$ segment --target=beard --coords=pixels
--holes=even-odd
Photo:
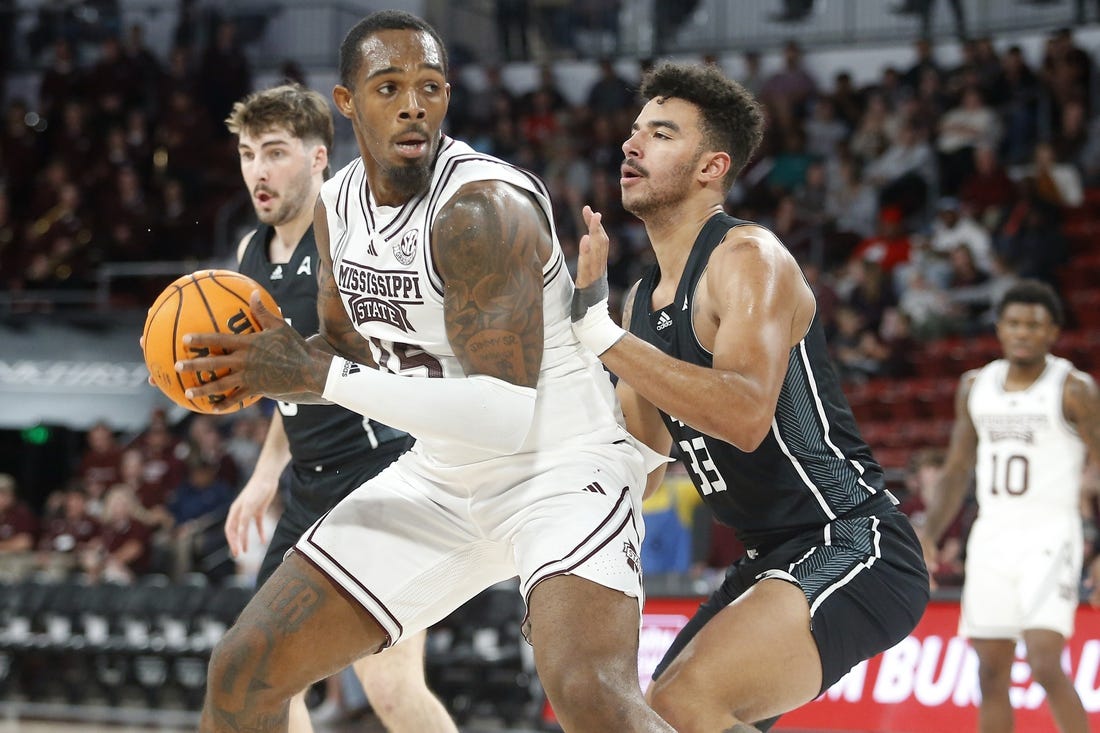
[[[284,191],[280,196],[278,205],[273,209],[264,211],[254,206],[257,218],[262,223],[272,227],[281,225],[295,218],[302,210],[303,206],[310,205],[309,194],[311,183],[311,175],[307,167],[296,178],[289,182]]]
[[[432,163],[435,157],[433,152],[422,159],[404,165],[392,167],[386,169],[387,182],[393,193],[404,199],[411,199],[427,189],[430,183],[432,175]]]
[[[695,165],[693,161],[679,166],[670,173],[662,183],[655,185],[654,179],[648,176],[644,178],[646,190],[637,192],[623,191],[622,204],[626,211],[643,220],[655,213],[672,207],[684,200],[688,194]]]

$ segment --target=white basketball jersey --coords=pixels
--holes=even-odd
[[[1083,441],[1066,421],[1062,410],[1064,382],[1074,367],[1069,361],[1048,354],[1045,370],[1027,390],[1007,392],[1004,387],[1009,365],[1005,359],[997,360],[983,367],[973,382],[968,399],[968,408],[979,437],[976,472],[977,497],[982,518],[1028,521],[1042,517],[1076,515],[1079,511],[1079,492],[1086,451]]]
[[[569,314],[573,285],[553,225],[551,205],[545,187],[535,175],[478,151],[463,143],[443,135],[429,189],[400,207],[377,206],[370,191],[361,157],[354,160],[323,185],[321,195],[326,208],[334,275],[345,308],[358,332],[369,341],[376,362],[386,371],[412,378],[462,378],[466,376],[447,338],[443,310],[444,282],[433,265],[431,232],[437,214],[462,186],[473,181],[500,180],[530,193],[540,204],[553,232],[553,250],[544,269],[544,349],[538,383],[534,423],[521,453],[565,445],[620,441],[627,436],[613,388],[599,361],[573,335]],[[455,446],[425,444],[421,438],[417,446],[445,464],[468,463],[476,457],[457,454]]]

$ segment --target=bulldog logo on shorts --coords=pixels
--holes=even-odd
[[[627,563],[631,570],[640,574],[640,557],[637,550],[632,542],[628,540],[624,542],[622,550],[626,558]]]

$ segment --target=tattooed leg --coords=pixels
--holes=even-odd
[[[288,699],[309,685],[343,669],[356,659],[379,650],[385,641],[385,633],[365,610],[347,599],[327,578],[295,553],[290,555],[247,605],[237,622],[219,643],[212,656],[200,729],[204,733],[256,733],[287,730]]]

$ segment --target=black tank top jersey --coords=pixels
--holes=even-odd
[[[720,521],[734,528],[742,542],[751,547],[768,546],[811,527],[818,527],[838,517],[875,513],[873,508],[896,504],[885,490],[883,473],[859,433],[828,356],[822,328],[816,315],[806,336],[790,353],[788,366],[770,433],[755,451],[747,453],[728,443],[706,435],[662,412],[663,418],[703,499]],[[647,269],[639,283],[630,319],[630,331],[675,358],[711,368],[713,356],[696,340],[691,320],[695,290],[713,251],[731,227],[750,223],[721,213],[708,220],[694,244],[672,305],[652,313],[652,296],[660,277],[657,265]],[[877,496],[886,501],[867,502]]]
[[[294,463],[307,466],[338,465],[354,460],[363,460],[365,452],[388,441],[406,438],[406,433],[374,421],[368,421],[362,415],[335,405],[288,404],[279,402],[279,406]],[[301,335],[309,337],[319,330],[317,270],[318,256],[312,226],[303,236],[288,262],[274,265],[270,260],[268,246],[274,231],[270,226],[260,226],[247,245],[238,270],[254,279],[268,291],[279,305],[284,317]]]

